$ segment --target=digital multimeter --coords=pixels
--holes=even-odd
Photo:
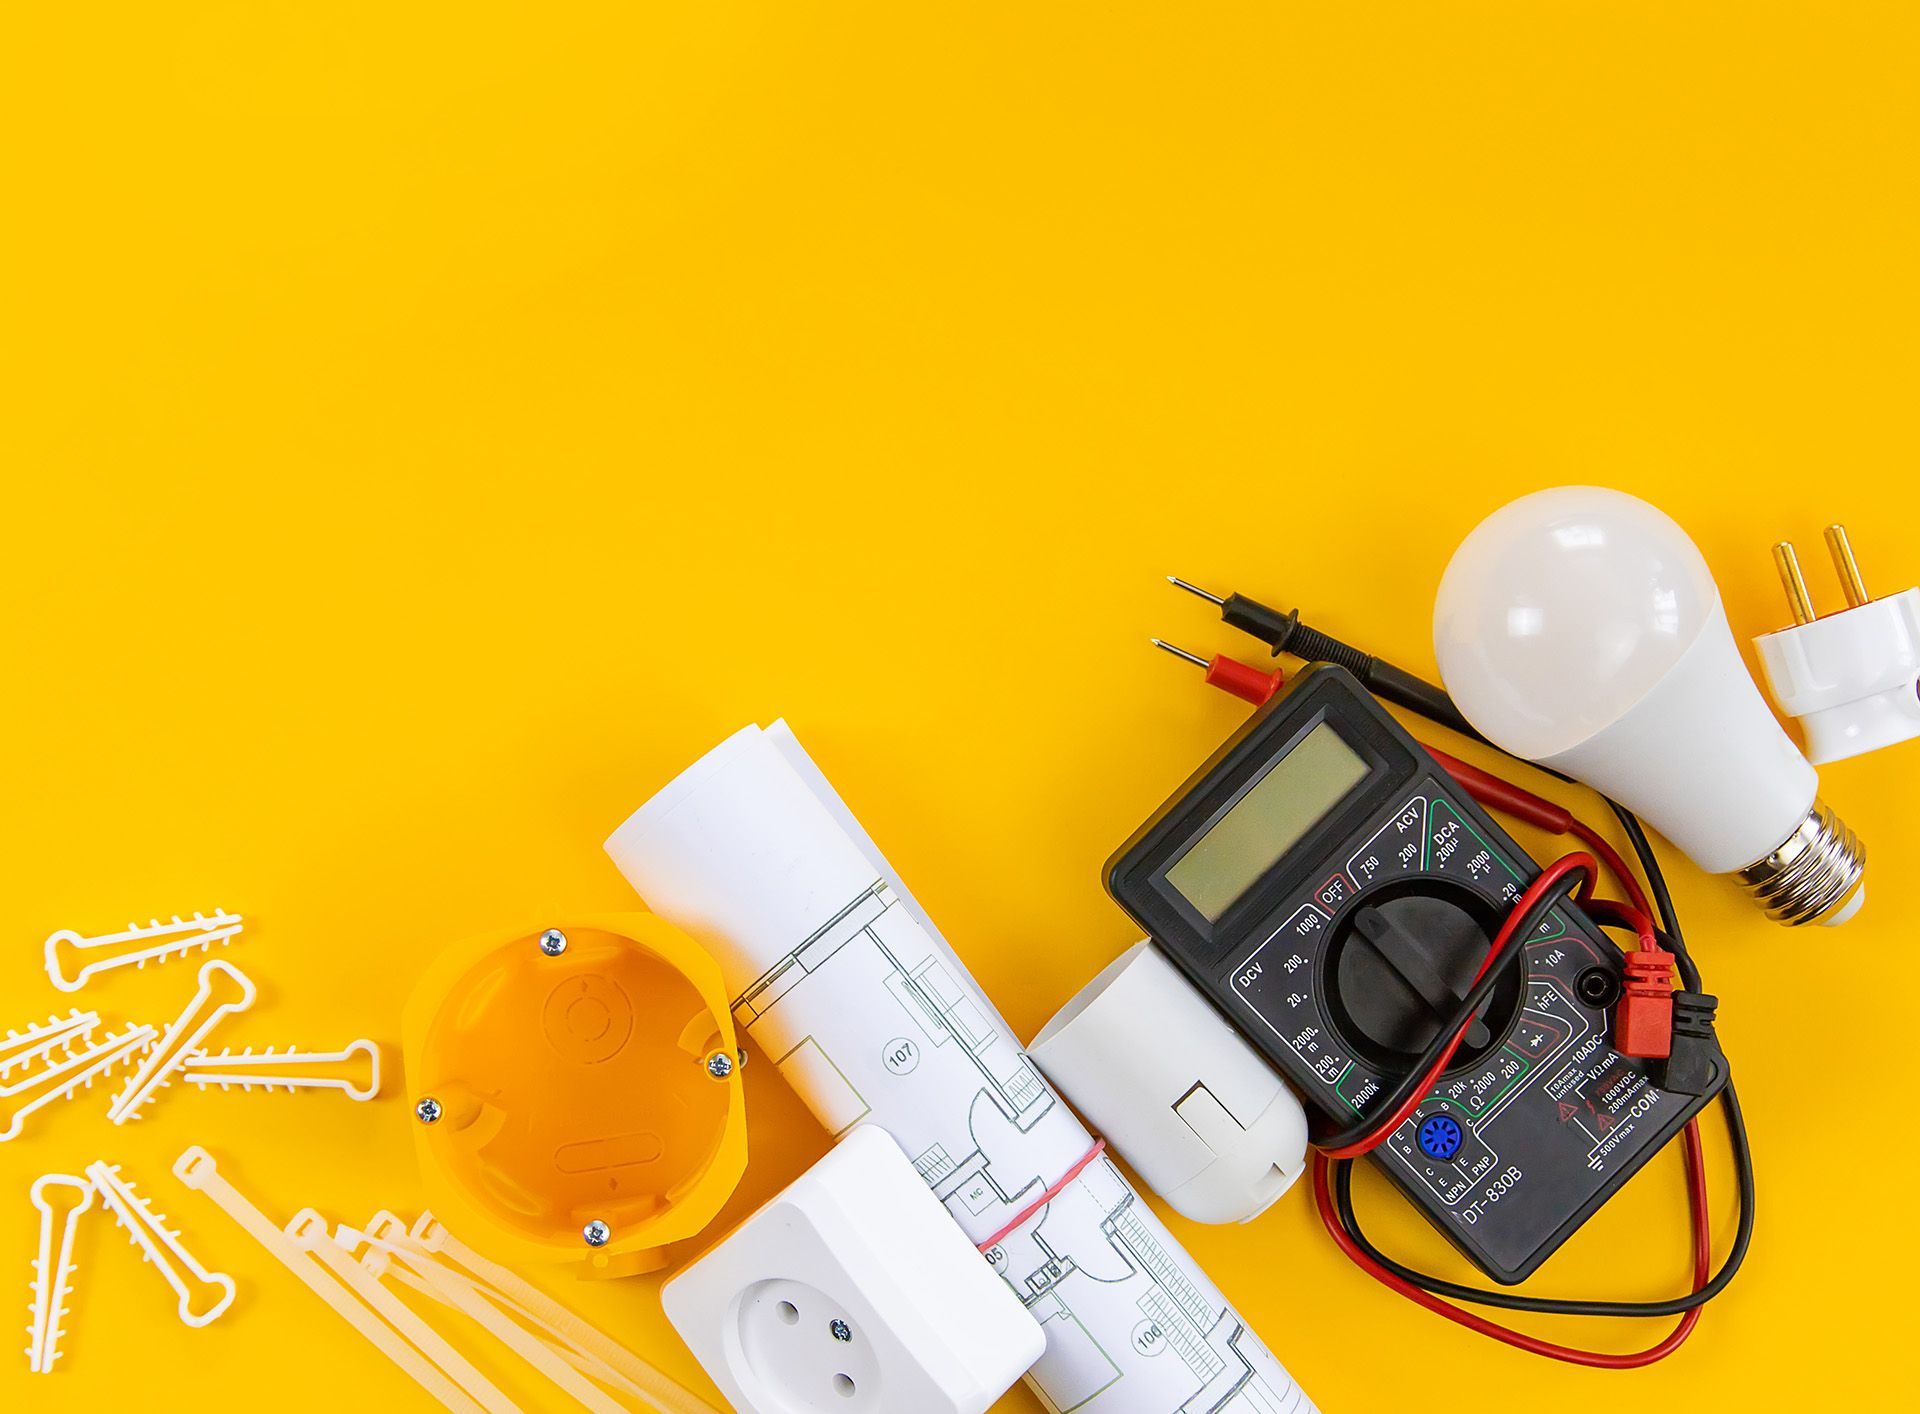
[[[1254,715],[1108,863],[1108,890],[1236,1027],[1312,1103],[1343,1128],[1376,1109],[1465,999],[1494,932],[1538,867],[1343,668],[1310,667]],[[1435,1225],[1490,1277],[1507,1284],[1523,1280],[1712,1098],[1661,1091],[1648,1064],[1612,1047],[1612,1006],[1621,990],[1622,955],[1570,901],[1539,923],[1468,1031],[1450,1069],[1373,1157]]]

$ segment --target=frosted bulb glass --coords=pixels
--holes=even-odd
[[[1863,852],[1849,830],[1816,798],[1817,774],[1774,719],[1741,661],[1716,586],[1698,549],[1674,520],[1640,499],[1600,487],[1563,487],[1528,495],[1494,512],[1466,538],[1445,570],[1435,605],[1435,648],[1444,683],[1468,721],[1500,747],[1585,781],[1637,812],[1708,873],[1737,873],[1769,913],[1788,923],[1845,921],[1864,899]]]

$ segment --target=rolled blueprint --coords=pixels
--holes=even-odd
[[[783,722],[743,729],[702,758],[632,815],[606,842],[607,853],[654,910],[708,945],[724,972],[739,1027],[761,1055],[772,1058],[827,1129],[837,1136],[863,1121],[881,1125],[896,1139],[961,1227],[977,1244],[995,1237],[1087,1156],[1094,1140],[1024,1054],[1018,1040]],[[1027,1380],[1049,1409],[1087,1414],[1312,1414],[1315,1407],[1109,1160],[1102,1155],[985,1255],[1042,1326],[1048,1344]]]

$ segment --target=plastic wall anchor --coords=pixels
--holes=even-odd
[[[382,1051],[372,1040],[358,1039],[339,1050],[330,1052],[300,1051],[295,1048],[219,1052],[195,1051],[184,1059],[180,1079],[201,1087],[238,1088],[249,1092],[257,1087],[269,1092],[324,1089],[337,1091],[360,1103],[376,1098],[381,1089]],[[358,1059],[365,1060],[366,1082],[360,1085],[348,1078],[318,1072],[351,1065]]]
[[[567,1347],[581,1358],[576,1366],[608,1386],[627,1393],[663,1414],[719,1414],[714,1408],[513,1271],[481,1255],[462,1242],[430,1212],[421,1214],[408,1231],[418,1249],[439,1256],[488,1286],[525,1321],[549,1332],[550,1342]]]
[[[87,1179],[63,1174],[44,1174],[30,1188],[30,1199],[40,1215],[37,1255],[33,1265],[30,1341],[27,1351],[31,1373],[52,1373],[61,1353],[58,1347],[64,1333],[63,1320],[68,1313],[65,1303],[70,1292],[75,1269],[72,1254],[79,1217],[93,1204],[94,1187]],[[65,1193],[66,1202],[56,1202],[56,1194]]]
[[[220,1173],[216,1160],[205,1149],[195,1145],[182,1153],[173,1165],[174,1174],[189,1188],[203,1193],[275,1259],[409,1377],[455,1414],[483,1414],[482,1407],[348,1289],[311,1253],[296,1245]]]
[[[99,1014],[74,1010],[66,1017],[50,1017],[46,1022],[31,1024],[23,1029],[10,1029],[0,1041],[0,1078],[64,1046],[70,1052],[73,1046],[89,1039],[100,1023]]]
[[[87,936],[72,930],[58,930],[45,940],[45,969],[55,988],[65,992],[78,991],[100,972],[131,965],[141,969],[149,962],[161,962],[218,944],[224,945],[243,931],[244,919],[216,908],[212,916],[196,913],[190,919],[175,915],[169,923],[154,919],[147,926],[130,923],[124,931]]]
[[[208,1271],[183,1245],[177,1232],[167,1228],[165,1216],[154,1211],[148,1201],[138,1196],[132,1184],[121,1178],[119,1167],[96,1161],[85,1170],[103,1204],[176,1294],[178,1319],[195,1329],[210,1324],[229,1308],[235,1296],[235,1284],[229,1275]],[[220,1294],[203,1310],[195,1310],[196,1291],[214,1290]]]
[[[165,1087],[193,1051],[200,1049],[206,1037],[223,1018],[249,1009],[258,993],[252,981],[232,964],[216,959],[203,964],[198,975],[198,988],[180,1015],[171,1023],[158,1043],[149,1051],[109,1108],[109,1117],[117,1126],[138,1117],[141,1110],[158,1090]],[[226,992],[226,1000],[215,1001],[216,992]]]
[[[70,1098],[82,1088],[90,1088],[93,1081],[152,1045],[159,1033],[150,1025],[138,1025],[107,1036],[78,1051],[31,1070],[17,1080],[0,1085],[0,1143],[12,1140],[21,1133],[27,1118],[36,1111],[59,1100]]]

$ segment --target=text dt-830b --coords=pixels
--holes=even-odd
[[[1344,1127],[1376,1108],[1465,998],[1502,918],[1538,868],[1343,668],[1311,667],[1252,717],[1108,863],[1111,894],[1307,1099]],[[1610,1044],[1622,955],[1570,901],[1539,924],[1467,1033],[1451,1067],[1413,1115],[1372,1155],[1433,1223],[1488,1275],[1505,1284],[1523,1280],[1711,1098],[1663,1092],[1646,1062],[1622,1055]]]

